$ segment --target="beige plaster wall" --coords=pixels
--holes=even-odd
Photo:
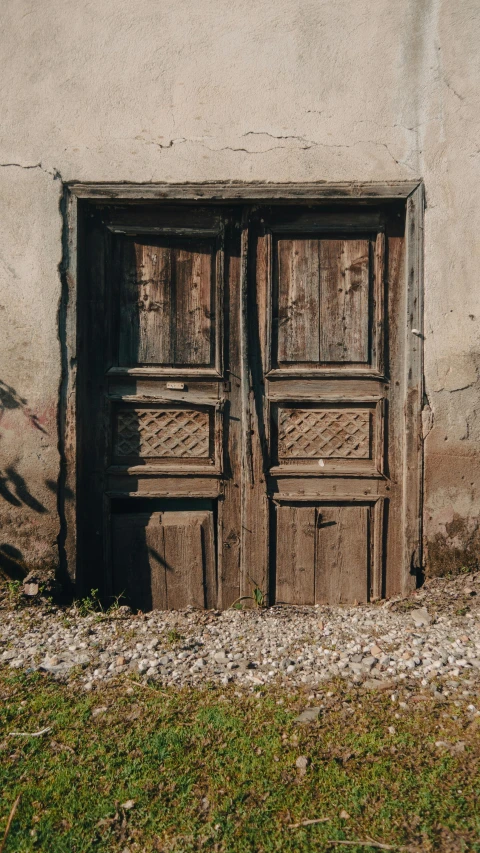
[[[56,420],[60,372],[57,314],[60,295],[61,219],[58,211],[63,181],[195,181],[221,179],[278,181],[424,179],[427,193],[425,275],[426,385],[431,414],[426,413],[426,532],[438,557],[446,543],[461,563],[467,545],[472,552],[480,500],[480,409],[479,405],[480,327],[480,238],[479,171],[480,155],[480,5],[475,0],[243,0],[45,0],[3,0],[0,42],[1,92],[0,167],[0,558],[38,566],[55,563],[58,528],[55,488],[59,467]]]

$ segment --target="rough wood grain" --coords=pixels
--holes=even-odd
[[[321,305],[320,328],[320,359],[326,362],[338,362],[365,363],[369,361],[369,298],[370,294],[369,241],[353,239],[326,239],[321,241],[320,249]]]
[[[385,340],[385,284],[386,262],[386,237],[384,232],[380,231],[377,236],[373,246],[373,293],[371,341],[372,347],[372,364],[376,367],[379,372],[383,374],[385,367],[384,362]]]
[[[273,200],[282,201],[297,200],[301,202],[306,200],[369,199],[405,199],[419,186],[419,179],[411,181],[392,182],[313,182],[293,183],[237,182],[233,181],[190,183],[154,183],[146,184],[75,182],[69,183],[69,191],[79,198],[102,199],[123,199],[128,201],[164,199],[198,201],[209,199],[230,201],[239,199],[249,201]]]
[[[138,365],[207,366],[211,364],[214,347],[212,292],[212,246],[192,239],[180,242],[178,238],[141,238],[134,239],[121,238],[121,251],[117,264],[122,283],[120,290],[119,349],[118,366],[131,367]]]
[[[320,515],[317,526],[316,597],[316,603],[347,604],[366,602],[368,598],[369,562],[368,524],[369,510],[365,505],[346,505],[334,506],[324,505],[319,508]]]
[[[190,512],[172,512],[163,512],[161,519],[164,541],[164,558],[166,585],[166,596],[165,607],[169,609],[181,609],[191,605],[197,608],[205,608],[205,569],[202,542],[202,530],[201,523],[204,519],[201,514]],[[214,558],[214,552],[205,555],[205,559],[211,562]]]
[[[198,470],[193,474],[188,473],[188,476],[180,476],[178,469],[166,471],[158,468],[153,472],[147,473],[137,470],[126,473],[121,471],[108,473],[105,483],[107,494],[111,497],[134,497],[138,496],[151,497],[194,498],[218,498],[221,493],[221,486],[219,482],[218,473],[209,477],[201,476]]]
[[[127,240],[120,238],[121,243],[118,248],[117,275],[121,276],[119,318],[118,362],[120,366],[133,366],[137,364],[171,364],[174,356],[171,321],[173,311],[172,296],[172,258],[170,248],[160,243],[155,244],[138,240]]]
[[[173,363],[177,365],[209,365],[212,361],[214,346],[214,331],[213,327],[214,309],[212,302],[212,248],[193,244],[192,246],[177,247],[174,252],[175,262],[175,310],[170,319],[173,329],[175,347]]]
[[[422,547],[422,498],[423,452],[421,417],[423,398],[423,234],[424,208],[424,188],[421,184],[407,200],[406,229],[406,315],[404,350],[405,387],[404,418],[404,438],[403,457],[405,461],[404,472],[404,550],[402,590],[405,594],[416,586],[418,576],[423,566]]]
[[[265,476],[268,465],[268,416],[264,385],[264,368],[268,343],[267,316],[270,312],[270,303],[267,310],[271,264],[271,241],[261,225],[252,213],[249,232],[248,251],[244,256],[247,287],[244,326],[247,337],[248,362],[242,367],[248,391],[244,401],[247,408],[246,427],[249,431],[244,440],[249,450],[244,461],[252,467],[248,473],[244,468],[243,492],[244,512],[242,518],[242,544],[243,552],[241,589],[242,595],[251,596],[254,585],[263,590],[265,603],[270,601],[269,554],[270,537],[269,506],[265,484]]]
[[[291,396],[293,387],[296,400],[314,401],[321,399],[325,402],[334,402],[346,400],[374,401],[382,399],[387,389],[384,382],[379,378],[364,377],[355,379],[349,374],[340,379],[311,377],[307,379],[303,377],[296,376],[291,378],[281,377],[269,377],[267,391],[270,400],[286,400]],[[295,383],[292,387],[292,378]]]
[[[242,389],[240,379],[240,309],[241,301],[239,297],[241,276],[240,253],[240,230],[238,217],[233,218],[229,228],[227,224],[225,236],[225,349],[226,353],[225,366],[229,379],[228,390],[224,391],[223,438],[224,463],[223,470],[223,495],[218,504],[218,606],[223,609],[229,608],[240,595],[240,571],[241,549],[240,510],[242,435]]]
[[[286,505],[277,507],[277,545],[276,586],[275,599],[277,603],[313,605],[315,600],[315,507],[311,506]]]
[[[279,239],[276,244],[278,303],[278,363],[298,363],[319,362],[319,324],[320,300],[319,283],[320,279],[319,258],[319,241],[314,239]]]
[[[409,463],[404,458],[405,447],[403,438],[404,426],[404,379],[405,335],[404,324],[389,322],[386,333],[385,370],[389,380],[390,389],[386,397],[385,446],[385,472],[389,479],[391,486],[387,512],[385,513],[386,535],[384,540],[385,554],[384,595],[389,597],[401,594],[404,569],[404,530],[403,525],[404,483],[404,466]],[[387,317],[392,318],[406,318],[406,285],[405,242],[403,236],[392,236],[387,234],[388,243],[387,290]]]
[[[370,523],[373,528],[371,536],[371,548],[370,563],[371,567],[370,598],[374,600],[382,598],[384,591],[384,566],[385,562],[384,531],[385,501],[383,498],[379,498],[370,510]]]
[[[112,516],[112,569],[114,594],[125,598],[133,608],[148,611],[154,608],[166,607],[166,594],[163,533],[160,521],[160,513],[153,514],[125,514]]]
[[[163,513],[141,514],[123,514],[112,517],[113,537],[113,562],[114,588],[117,595],[126,592],[133,606],[143,610],[160,609],[178,609],[190,606],[201,608],[214,597],[214,590],[206,590],[207,577],[214,584],[214,565],[215,561],[212,512],[168,511]]]

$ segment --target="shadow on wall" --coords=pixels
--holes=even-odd
[[[0,499],[17,508],[26,507],[37,514],[43,514],[48,512],[47,508],[31,493],[24,479],[17,470],[18,459],[6,467],[0,466]],[[38,418],[28,407],[27,400],[19,395],[14,388],[0,380],[0,428],[2,419],[6,411],[20,409],[29,422],[31,426],[43,433],[47,432],[39,422]],[[22,552],[14,546],[3,542],[0,546],[0,573],[12,579],[22,579],[27,573]],[[48,481],[46,485],[50,488]]]

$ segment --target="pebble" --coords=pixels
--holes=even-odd
[[[296,760],[295,764],[297,769],[299,770],[300,774],[304,775],[309,764],[309,759],[305,756],[299,756]]]
[[[98,614],[81,615],[76,607],[59,608],[44,603],[12,610],[0,609],[0,666],[31,671],[39,669],[62,681],[74,681],[88,691],[122,673],[141,677],[166,686],[233,685],[250,690],[269,684],[316,687],[336,678],[372,691],[395,691],[400,684],[409,689],[416,702],[425,687],[439,704],[446,701],[445,688],[451,695],[464,695],[466,687],[473,694],[480,688],[480,624],[477,606],[480,596],[470,598],[472,611],[440,609],[437,603],[431,613],[429,594],[425,589],[410,597],[413,602],[420,597],[423,607],[396,609],[395,602],[349,607],[274,607],[262,610],[193,611],[160,611],[135,615],[123,607],[110,616]],[[300,723],[317,720],[320,708],[306,708],[296,720]],[[449,584],[443,581],[442,599],[449,600]],[[470,584],[478,583],[472,576]]]
[[[430,617],[426,608],[420,608],[415,610],[410,611],[410,618],[414,623],[416,627],[421,627],[429,625],[431,621],[431,617]]]
[[[295,723],[303,724],[304,723],[309,723],[317,720],[319,716],[321,709],[320,707],[310,707],[301,712],[299,716],[295,719]]]

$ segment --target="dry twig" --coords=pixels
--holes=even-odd
[[[10,732],[8,736],[21,737],[38,737],[42,736],[52,730],[50,726],[45,728],[40,730],[36,732]]]
[[[9,831],[14,817],[20,800],[21,795],[19,794],[13,804],[8,818],[3,838],[0,847],[0,853],[4,853],[3,852]]]
[[[325,817],[323,818],[313,819],[309,819],[303,820],[297,823],[289,824],[288,828],[292,829],[295,828],[328,822],[331,818]]]
[[[392,845],[374,841],[375,840],[361,840],[357,841],[328,839],[327,843],[332,845],[355,846],[359,846],[370,847],[382,850],[393,851],[404,851],[404,853],[413,853],[413,848],[397,845]]]

